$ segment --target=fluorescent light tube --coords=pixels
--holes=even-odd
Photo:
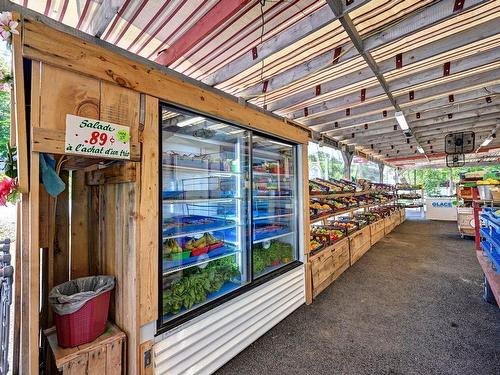
[[[490,143],[491,143],[491,142],[493,138],[490,136],[486,138],[481,145],[481,147],[485,147],[486,146]]]
[[[178,127],[183,127],[194,124],[203,120],[205,119],[202,117],[194,117],[182,121],[178,123],[177,124]]]
[[[424,154],[425,153],[422,147],[418,146],[417,149],[418,152],[422,154]]]
[[[280,146],[289,147],[289,148],[293,147],[293,146],[279,142],[271,140],[268,140],[269,142]]]
[[[395,112],[395,117],[400,127],[403,131],[408,130],[409,128],[408,124],[404,115],[400,110],[399,112]]]

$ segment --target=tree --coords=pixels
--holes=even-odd
[[[7,87],[0,88],[0,160],[5,160],[7,153],[7,145],[10,140],[10,125],[11,107],[10,90],[9,85],[3,85]],[[2,55],[0,55],[0,76],[5,77],[10,76],[10,69],[8,64]]]
[[[450,168],[427,168],[429,169],[406,170],[402,171],[401,175],[402,181],[412,184],[421,184],[427,194],[440,194],[443,187],[449,187],[450,179]],[[451,173],[452,181],[455,183],[459,182],[460,178],[460,174],[475,171],[482,171],[491,172],[500,170],[500,165],[493,165],[491,166],[479,166],[469,167],[451,168]]]

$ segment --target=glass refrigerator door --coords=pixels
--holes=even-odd
[[[297,238],[296,171],[296,146],[268,139],[264,137],[253,135],[252,140],[252,177],[253,181],[252,212],[253,254],[252,258],[253,264],[253,277],[256,278],[273,271],[297,259]]]
[[[162,109],[162,291],[163,311],[162,321],[166,322],[236,289],[250,281],[247,264],[247,243],[249,236],[248,214],[250,197],[246,181],[249,171],[248,145],[250,137],[249,132],[229,125],[169,108],[165,105]]]

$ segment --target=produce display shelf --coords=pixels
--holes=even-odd
[[[188,199],[164,199],[161,201],[165,204],[173,204],[180,203],[178,204],[186,203],[190,204],[195,203],[203,203],[207,202],[214,203],[229,203],[235,200],[240,200],[244,198],[238,197],[229,197],[227,198],[210,198]]]
[[[258,239],[253,241],[253,244],[262,243],[260,242],[270,241],[279,238],[287,236],[295,233],[292,231],[288,231],[290,232],[283,233],[268,237]]]
[[[365,191],[351,192],[340,193],[320,194],[310,194],[310,198],[337,198],[348,197],[380,193],[392,193],[395,191],[391,190],[363,190]]]
[[[169,164],[164,164],[162,165],[163,169],[180,170],[184,170],[188,172],[199,172],[210,173],[216,175],[235,176],[243,174],[240,172],[226,171],[211,169],[201,168],[182,166],[173,165]]]
[[[254,216],[253,219],[256,220],[270,219],[277,218],[283,218],[295,216],[292,214],[280,214],[282,215],[278,215],[262,216]]]
[[[163,240],[182,237],[186,236],[190,236],[201,233],[208,232],[213,232],[225,230],[234,228],[238,226],[235,222],[232,224],[219,227],[209,228],[198,229],[196,230],[186,232],[171,234],[173,235],[162,236]]]
[[[276,196],[268,195],[253,195],[253,199],[278,199],[289,200],[293,199],[293,196],[289,195],[274,195]]]
[[[289,174],[276,173],[272,172],[268,172],[252,171],[252,174],[255,176],[265,176],[267,177],[272,176],[289,178],[293,178],[293,176]]]
[[[242,285],[234,282],[228,281],[222,285],[222,286],[218,291],[208,294],[206,300],[200,303],[196,304],[190,309],[188,310],[183,307],[178,313],[174,314],[168,313],[163,315],[163,319],[164,321],[174,318],[172,317],[177,317],[202,305],[212,300],[214,300],[237,289]]]
[[[358,206],[351,208],[347,210],[337,211],[330,214],[326,215],[316,218],[311,218],[312,223],[327,219],[333,217],[339,216],[344,214],[353,212],[361,209],[368,208],[390,204],[395,202],[395,200],[389,200],[389,201],[382,203],[375,203],[367,205]]]
[[[339,242],[349,237],[345,236],[343,236],[334,242],[320,248],[316,250],[314,250],[313,254],[309,256],[309,261],[313,260],[316,258],[321,254],[327,250],[329,250],[334,247],[338,245]]]
[[[188,258],[190,260],[184,260],[172,261],[163,259],[163,274],[164,276],[172,273],[203,264],[219,259],[234,255],[241,251],[231,246],[224,246],[213,251],[213,253],[218,255],[211,256],[210,253],[201,255],[196,257],[192,257]]]

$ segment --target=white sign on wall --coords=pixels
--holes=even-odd
[[[438,220],[457,221],[457,217],[456,198],[426,198],[426,218],[432,220]]]
[[[85,118],[69,114],[66,114],[66,121],[65,152],[69,154],[84,155],[96,157],[130,160],[130,131],[129,127],[93,119]]]

